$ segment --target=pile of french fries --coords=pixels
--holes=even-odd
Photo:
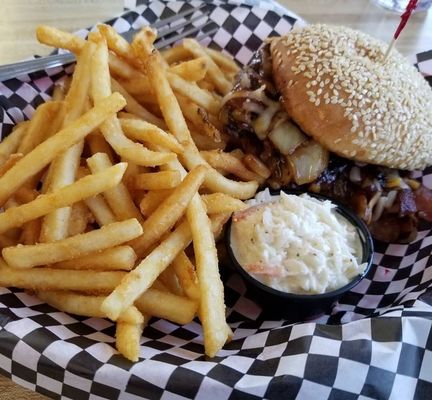
[[[53,99],[38,107],[31,120],[19,123],[0,145],[0,286],[21,288],[33,292],[44,301],[62,311],[90,317],[106,317],[116,322],[116,344],[118,351],[131,361],[138,361],[143,328],[151,317],[164,318],[179,324],[186,324],[198,316],[202,324],[205,352],[210,357],[214,356],[230,338],[231,331],[226,322],[223,287],[219,274],[216,241],[231,213],[245,207],[242,199],[251,198],[269,173],[259,160],[238,150],[223,152],[227,141],[218,124],[217,116],[222,98],[230,89],[238,67],[230,58],[219,52],[203,47],[193,39],[185,39],[182,45],[160,52],[153,48],[156,32],[145,26],[129,44],[111,26],[101,25],[85,39],[47,26],[38,27],[37,36],[41,43],[70,50],[78,56],[73,76],[54,88]]]

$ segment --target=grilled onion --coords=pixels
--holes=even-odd
[[[281,154],[285,155],[289,155],[293,153],[296,149],[299,146],[307,140],[306,135],[301,132],[300,129],[291,122],[287,120],[285,120],[274,127],[270,133],[269,138],[275,147],[279,150]]]
[[[323,148],[320,144],[311,140],[306,143],[295,150],[293,154],[286,156],[289,162],[293,173],[294,181],[299,185],[309,183],[315,180],[328,166],[329,154],[327,150]]]

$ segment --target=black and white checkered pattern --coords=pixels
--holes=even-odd
[[[153,320],[146,329],[142,340],[140,361],[133,365],[117,354],[114,348],[114,325],[107,320],[77,317],[58,312],[32,296],[17,290],[0,288],[0,372],[25,387],[56,399],[181,399],[185,398],[208,399],[421,399],[432,398],[432,234],[429,226],[424,225],[411,245],[377,244],[373,268],[366,279],[343,298],[330,314],[306,323],[267,320],[264,312],[254,302],[238,275],[224,270],[228,319],[234,333],[234,339],[212,360],[203,356],[203,341],[201,327],[197,321],[182,327],[166,321]],[[243,64],[248,61],[263,39],[271,35],[282,34],[301,22],[293,15],[267,1],[221,1],[214,2],[210,19],[221,28],[207,43],[231,53]],[[73,67],[44,71],[0,83],[0,131],[3,136],[8,134],[15,123],[29,117],[36,106],[48,98],[54,84],[70,73]],[[130,11],[110,22],[121,32],[198,5],[200,1],[187,2],[143,1],[128,0],[124,3]],[[418,55],[414,61],[426,76],[432,76],[432,50]],[[432,188],[432,168],[423,174],[423,181]]]

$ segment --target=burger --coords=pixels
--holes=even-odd
[[[220,117],[225,130],[234,144],[259,157],[272,172],[267,184],[274,188],[299,187],[321,193],[350,206],[368,225],[375,238],[388,242],[409,242],[416,237],[419,218],[432,221],[432,192],[418,180],[412,178],[414,171],[423,170],[432,164],[432,89],[422,75],[395,49],[385,59],[386,44],[366,34],[344,27],[318,24],[295,29],[282,37],[268,39],[249,64],[238,74],[233,90],[224,97]]]

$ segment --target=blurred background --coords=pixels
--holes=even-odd
[[[34,54],[46,54],[52,50],[48,48],[38,44],[34,37],[34,28],[41,23],[49,24],[70,31],[89,26],[99,21],[105,20],[122,12],[124,6],[132,1],[124,0],[0,0],[0,64],[21,60]],[[400,14],[376,5],[376,1],[388,1],[393,2],[397,0],[278,0],[281,4],[301,16],[309,22],[323,22],[337,24],[344,24],[364,31],[389,42],[400,19]],[[398,41],[398,49],[407,56],[432,48],[432,11],[428,12],[419,12],[413,15]]]

